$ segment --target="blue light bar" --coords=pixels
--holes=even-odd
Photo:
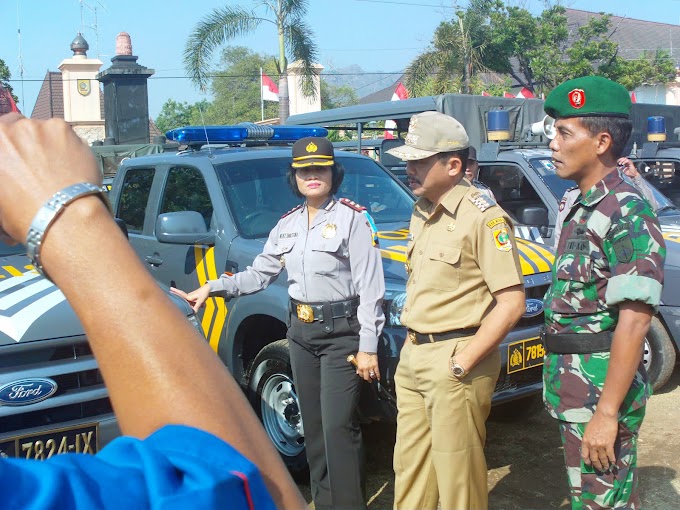
[[[166,137],[170,140],[185,144],[224,144],[253,141],[266,141],[282,143],[294,142],[305,137],[326,137],[328,133],[327,129],[319,127],[301,126],[265,126],[245,123],[240,125],[226,126],[189,126],[175,129],[167,132]]]
[[[655,142],[662,142],[666,140],[666,135],[665,118],[662,116],[650,116],[647,120],[648,141]]]

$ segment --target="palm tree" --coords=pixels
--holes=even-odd
[[[207,87],[213,50],[235,38],[248,35],[263,23],[269,23],[277,27],[279,56],[276,62],[279,78],[279,112],[280,122],[284,123],[289,114],[289,100],[287,74],[287,54],[295,61],[301,61],[302,73],[301,87],[304,96],[315,97],[313,64],[317,58],[318,51],[313,39],[313,32],[304,19],[307,13],[308,0],[259,0],[253,9],[236,6],[227,6],[215,9],[198,23],[188,40],[184,55],[184,64],[193,82],[203,90]],[[257,11],[264,11],[264,16],[259,15]]]
[[[442,22],[435,31],[431,49],[416,57],[406,69],[406,87],[413,96],[449,92],[453,88],[459,88],[462,93],[471,94],[474,79],[479,73],[487,71],[484,55],[488,43],[488,25],[486,21],[489,14],[496,4],[491,0],[471,0],[467,10],[457,12],[455,18],[448,22]]]

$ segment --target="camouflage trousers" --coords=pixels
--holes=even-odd
[[[639,510],[641,506],[638,489],[637,464],[637,441],[640,427],[646,410],[644,406],[627,414],[619,420],[619,428],[614,447],[617,462],[603,473],[591,466],[586,465],[581,458],[582,439],[587,423],[576,423],[560,421],[560,433],[563,445],[572,506],[572,510],[622,509],[631,510]]]

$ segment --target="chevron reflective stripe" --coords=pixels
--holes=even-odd
[[[37,272],[29,271],[22,274],[0,282],[0,322],[0,330],[17,342],[21,340],[28,329],[42,316],[49,310],[66,300],[65,296],[56,286],[46,279],[40,278]],[[11,314],[6,311],[18,306],[18,312]],[[18,285],[23,285],[23,288],[13,291],[11,290]],[[7,295],[1,295],[8,291]]]
[[[554,260],[554,256],[549,250],[534,242],[516,238],[518,248],[520,263],[523,275],[528,275],[547,272],[551,271]]]
[[[201,323],[203,332],[211,347],[216,352],[218,352],[219,344],[226,319],[228,311],[224,298],[220,297],[211,297],[206,300],[203,318]],[[217,279],[217,274],[214,255],[214,247],[207,248],[200,246],[194,246],[195,263],[199,286],[203,286],[209,280]]]
[[[540,243],[544,245],[544,241],[537,227],[523,226],[514,226],[515,238],[523,239]]]

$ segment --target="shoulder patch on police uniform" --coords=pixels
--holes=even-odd
[[[486,195],[480,192],[476,191],[468,195],[468,199],[482,212],[491,207],[497,204],[496,202]]]
[[[365,208],[364,209],[363,213],[366,219],[366,223],[369,227],[371,231],[372,236],[372,240],[373,246],[377,246],[379,244],[378,237],[378,231],[373,219]]]
[[[281,216],[281,220],[282,219],[286,217],[296,211],[302,208],[302,204],[300,204],[287,212]]]
[[[496,247],[499,251],[503,251],[507,252],[512,250],[512,245],[507,228],[501,228],[492,231],[492,233]]]
[[[498,217],[493,219],[486,223],[486,227],[492,228],[496,226],[501,224],[505,224],[506,222],[505,218],[501,217]]]
[[[341,198],[340,197],[339,202],[348,207],[358,212],[362,212],[366,210],[366,208],[347,198]]]

